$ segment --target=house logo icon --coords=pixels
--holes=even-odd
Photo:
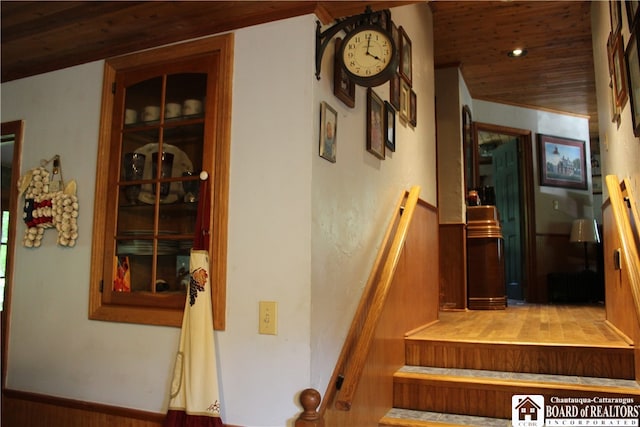
[[[544,427],[544,396],[540,395],[512,395],[512,427]]]

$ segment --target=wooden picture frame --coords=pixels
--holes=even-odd
[[[336,161],[337,145],[337,120],[338,118],[336,110],[332,108],[329,104],[323,101],[321,104],[320,112],[319,155],[330,162],[335,163]]]
[[[631,29],[635,28],[636,21],[638,18],[638,11],[640,8],[640,0],[627,0],[625,1],[627,20],[630,31],[634,31]]]
[[[640,51],[637,38],[640,31],[640,22],[636,20],[634,29],[631,34],[625,53],[625,59],[627,79],[629,86],[628,90],[630,99],[632,122],[633,129],[635,137],[640,137]]]
[[[401,42],[400,31],[398,26],[392,21],[391,22],[391,27],[390,31],[392,36],[393,41],[398,51],[398,55],[400,56]],[[398,69],[399,67],[399,62],[401,61],[398,61]]]
[[[611,53],[612,57],[613,77],[614,87],[616,99],[616,103],[620,108],[622,110],[627,101],[628,97],[625,70],[626,70],[622,36],[619,31],[613,38],[612,51]]]
[[[587,190],[587,180],[585,150],[585,143],[584,141],[548,135],[538,134],[539,171],[540,179],[540,186],[546,186],[579,189]]]
[[[619,128],[621,122],[620,117],[620,108],[617,104],[613,82],[613,76],[611,77],[609,85],[610,100],[611,112],[610,110],[611,116],[611,122],[615,123]]]
[[[414,90],[410,90],[409,113],[409,122],[412,127],[416,127],[417,125],[417,95]]]
[[[412,43],[404,27],[400,26],[399,29],[400,44],[399,45],[400,58],[399,65],[399,74],[407,84],[411,87],[412,85]]]
[[[385,105],[380,97],[369,87],[367,90],[367,131],[366,146],[367,150],[379,159],[384,160],[385,156]]]
[[[410,96],[411,89],[405,81],[401,79],[400,86],[400,97],[399,101],[400,105],[399,113],[399,117],[402,123],[404,124],[408,123],[409,119],[410,111]]]
[[[622,21],[621,12],[621,1],[617,0],[610,0],[609,3],[610,14],[611,30],[614,35],[620,33]]]
[[[390,89],[389,97],[389,101],[396,111],[400,111],[400,76],[396,72],[389,82],[389,91]]]
[[[476,188],[475,181],[476,171],[474,153],[475,147],[473,143],[473,123],[471,109],[467,104],[462,107],[462,141],[464,161],[464,178],[466,189],[467,191]]]
[[[396,147],[396,134],[395,130],[396,126],[396,111],[392,104],[386,101],[385,102],[385,144],[386,148],[395,153]]]
[[[339,54],[342,42],[342,38],[336,38],[335,42],[334,65],[334,74],[333,91],[335,96],[347,106],[351,108],[355,108],[355,98],[356,86],[354,82],[349,79],[342,65],[342,59]]]

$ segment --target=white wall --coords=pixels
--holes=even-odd
[[[611,122],[608,63],[606,46],[611,28],[609,17],[609,2],[593,2],[591,8],[591,20],[596,82],[596,89],[598,104],[601,163],[602,175],[616,174],[619,179],[628,178],[640,210],[640,140],[634,136],[631,113],[631,100],[627,101],[621,113],[621,120],[620,127]],[[626,14],[625,5],[622,3],[622,34],[625,47],[630,35]],[[607,199],[608,191],[603,181],[603,200]]]
[[[317,86],[313,117],[319,117],[320,101],[325,101],[338,111],[337,160],[335,164],[318,157],[317,136],[309,148],[313,169],[312,200],[312,303],[311,322],[312,386],[324,394],[363,288],[366,282],[384,231],[402,191],[416,184],[422,187],[421,198],[436,206],[436,184],[432,27],[431,12],[426,4],[391,8],[393,22],[406,28],[412,42],[413,60],[413,88],[417,95],[419,120],[415,129],[402,125],[397,117],[396,152],[387,152],[386,160],[380,160],[366,151],[366,88],[356,87],[356,108],[350,109],[332,95],[333,43],[323,57],[322,77]],[[375,93],[385,100],[389,100],[389,84],[374,88]],[[318,120],[314,119],[314,128],[317,135]]]
[[[535,197],[536,233],[550,233],[569,234],[572,221],[577,218],[594,218],[593,205],[593,197],[591,191],[590,143],[589,138],[588,119],[580,117],[477,100],[473,100],[473,118],[475,122],[487,123],[528,130],[532,131],[534,185]],[[585,141],[585,150],[589,187],[586,191],[544,186],[539,186],[539,166],[537,144],[537,134],[543,134]],[[554,211],[553,206],[554,199],[558,201],[559,209]]]
[[[393,9],[393,19],[408,30],[413,42],[414,88],[418,96],[418,126],[414,129],[397,125],[397,150],[382,162],[365,151],[365,90],[358,88],[356,109],[347,109],[332,94],[331,48],[325,54],[321,81],[314,79],[315,17],[310,15],[235,31],[235,49],[230,182],[227,302],[227,330],[216,334],[224,422],[244,426],[290,426],[300,409],[294,394],[312,385],[323,392],[387,221],[401,191],[416,183],[423,187],[421,197],[436,205],[431,15],[426,4]],[[26,119],[22,171],[38,166],[40,160],[60,153],[65,179],[77,179],[80,203],[79,240],[75,249],[57,248],[53,231],[48,232],[40,249],[16,249],[9,351],[8,388],[155,412],[166,412],[169,381],[180,334],[177,328],[88,321],[88,298],[93,201],[103,65],[100,61],[2,84],[2,121]],[[318,157],[319,104],[323,99],[339,111],[337,161],[334,165]],[[257,334],[259,300],[278,301],[278,336]],[[375,92],[388,100],[388,85],[382,85]],[[18,236],[25,228],[19,223]]]

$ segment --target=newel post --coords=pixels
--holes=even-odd
[[[321,415],[316,411],[321,402],[321,395],[317,390],[310,388],[302,391],[299,399],[304,411],[299,416],[295,423],[295,427],[324,427],[324,422],[321,418]]]

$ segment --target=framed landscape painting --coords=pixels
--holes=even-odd
[[[546,135],[538,134],[539,170],[541,186],[547,186],[580,189],[587,189],[587,182],[585,152],[585,142],[583,141]]]

